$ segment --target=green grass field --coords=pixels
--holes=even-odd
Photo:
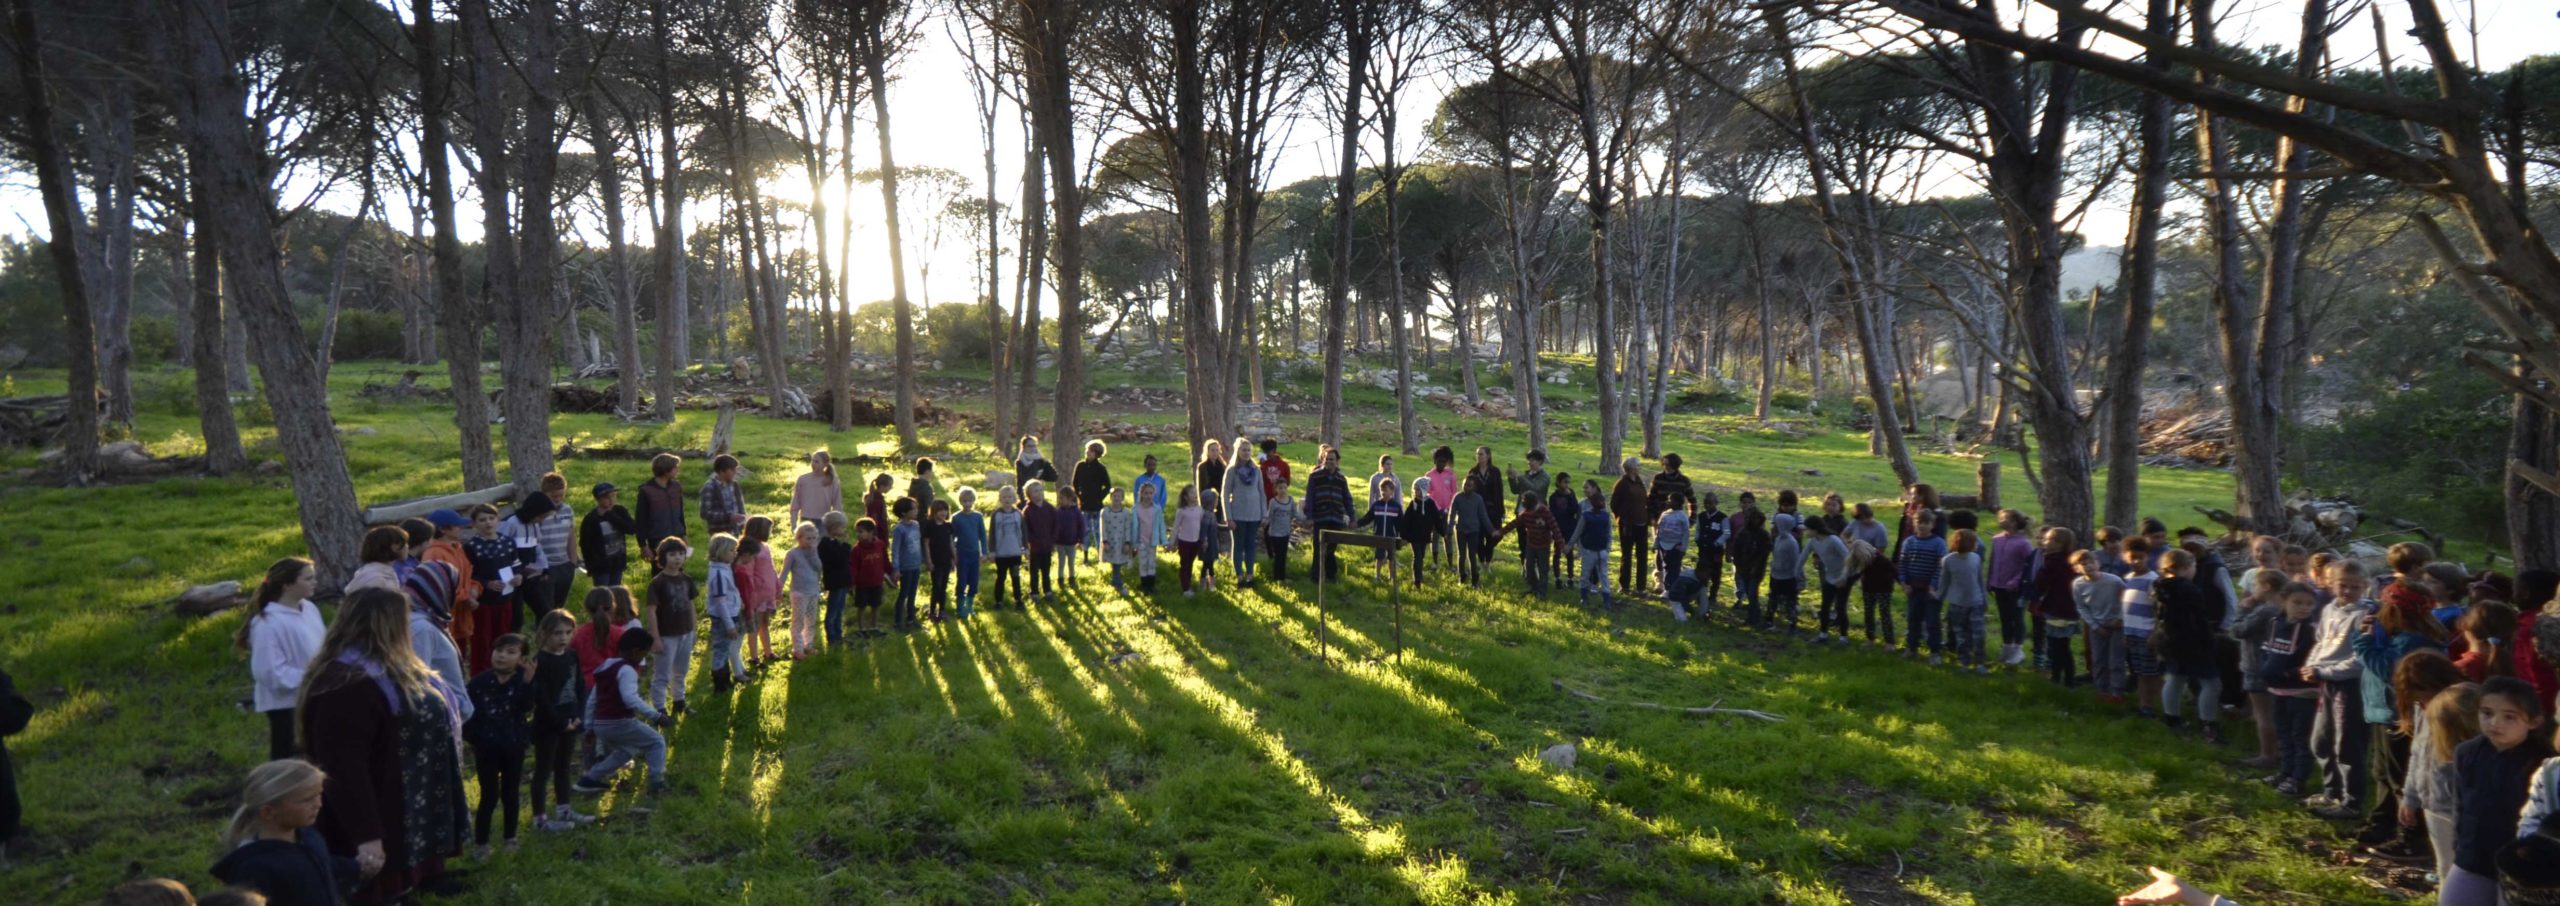
[[[675,794],[648,801],[623,790],[592,804],[607,820],[580,833],[529,834],[524,851],[473,871],[471,902],[1261,902],[2100,903],[2139,883],[2143,864],[2162,864],[2250,902],[2383,902],[2390,898],[2307,842],[2331,834],[2232,763],[2241,753],[2179,738],[2021,671],[1981,679],[1928,668],[1871,648],[1823,649],[1718,622],[1681,624],[1650,602],[1602,612],[1524,593],[1509,548],[1481,590],[1438,576],[1426,594],[1405,594],[1402,661],[1387,658],[1394,630],[1384,587],[1364,572],[1333,591],[1334,662],[1317,660],[1315,588],[1303,580],[1185,600],[1169,589],[1153,603],[1114,595],[1095,569],[1055,604],[873,641],[778,669],[722,700],[696,666],[693,714],[672,735]],[[240,617],[176,618],[162,604],[190,583],[256,576],[273,558],[301,553],[291,495],[281,475],[74,490],[0,486],[0,661],[41,709],[29,731],[11,740],[32,829],[0,869],[7,902],[84,902],[117,881],[156,874],[208,886],[216,832],[265,739],[229,641]],[[1729,414],[1676,412],[1665,436],[1702,482],[1890,503],[1891,473],[1845,431],[1790,438]],[[389,365],[346,363],[332,377],[360,496],[369,503],[459,489],[449,411],[357,401],[356,386],[397,377]],[[807,449],[893,458],[891,432],[741,417],[751,510],[780,516]],[[136,437],[162,455],[198,447],[183,373],[149,373]],[[712,413],[687,411],[670,428],[628,427],[602,415],[557,418],[558,439],[699,447]],[[2145,507],[2179,525],[2193,504],[2228,505],[2227,483],[2215,472],[2146,471]],[[1344,462],[1361,476],[1394,435],[1387,395],[1360,389]],[[1506,464],[1523,451],[1513,426],[1430,411],[1427,444],[1492,445]],[[981,438],[929,437],[950,488],[1000,461]],[[1688,716],[1568,697],[1559,681],[1615,702],[1740,706],[1784,715],[1785,723]],[[1560,413],[1557,465],[1580,477],[1597,455],[1587,407]],[[645,478],[642,462],[564,461],[573,486]],[[1944,487],[1970,488],[1975,459],[1930,455],[1921,470]],[[1561,741],[1581,748],[1573,770],[1549,769],[1537,753]],[[61,392],[59,374],[18,373],[14,393]],[[1181,412],[1104,411],[1090,416],[1180,425]],[[1097,386],[1162,385],[1162,376],[1100,375]],[[1140,452],[1119,447],[1110,459],[1125,482]],[[32,452],[10,452],[0,468],[32,466]],[[1306,470],[1311,442],[1285,449]],[[2033,502],[2013,478],[2009,503]],[[1145,450],[1180,463],[1176,445]]]

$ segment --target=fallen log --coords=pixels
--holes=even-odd
[[[509,483],[492,487],[459,493],[427,497],[372,506],[363,509],[362,516],[365,525],[395,524],[410,518],[422,517],[439,509],[458,509],[483,504],[494,504],[513,501],[517,489]]]
[[[1768,722],[1783,722],[1785,718],[1756,710],[1719,707],[1722,700],[1705,707],[1679,707],[1646,702],[1615,702],[1572,687],[1561,680],[1552,680],[1553,686],[1571,696],[1596,703],[1621,705],[1646,709],[1696,715],[1725,715],[1745,717]]]
[[[713,454],[701,449],[679,449],[658,447],[636,448],[606,447],[582,447],[565,444],[555,451],[555,458],[561,459],[578,458],[612,460],[650,460],[661,454],[672,454],[689,461],[707,461]]]

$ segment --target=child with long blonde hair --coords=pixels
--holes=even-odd
[[[2403,826],[2416,826],[2423,822],[2433,846],[2437,877],[2441,878],[2450,873],[2456,839],[2459,789],[2454,770],[2454,756],[2458,746],[2479,734],[2480,686],[2465,682],[2443,690],[2411,710],[2412,744],[2397,817]]]
[[[335,904],[344,883],[359,876],[354,861],[332,856],[316,825],[327,775],[308,761],[284,758],[262,764],[250,770],[242,792],[242,802],[220,836],[224,854],[211,873],[225,884],[262,893],[269,902],[285,904]]]
[[[743,598],[736,576],[735,564],[740,544],[737,537],[724,533],[714,535],[709,543],[709,563],[704,590],[704,614],[710,621],[712,629],[710,664],[710,674],[715,692],[726,694],[746,671],[740,655],[745,614]]]
[[[795,527],[794,546],[785,556],[782,572],[789,577],[792,612],[790,618],[791,658],[795,660],[806,655],[813,647],[819,622],[818,603],[824,592],[824,566],[819,555],[820,533],[815,521],[802,521]]]

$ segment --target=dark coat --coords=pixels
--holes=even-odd
[[[213,866],[210,873],[223,883],[261,893],[272,906],[334,906],[342,901],[341,892],[361,876],[355,861],[331,855],[321,835],[313,828],[302,828],[294,842],[258,839],[234,849]]]
[[[14,836],[21,827],[22,809],[15,781],[13,764],[4,742],[0,742],[0,843],[4,843]],[[32,720],[33,704],[17,693],[11,678],[5,671],[0,671],[0,740],[23,731]]]

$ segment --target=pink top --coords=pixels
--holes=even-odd
[[[778,599],[781,582],[772,557],[772,546],[768,542],[754,556],[739,563],[739,577],[748,580],[740,584],[747,587],[745,602],[751,611],[767,609]]]
[[[790,503],[793,523],[788,530],[796,530],[798,521],[816,521],[828,513],[844,510],[841,480],[831,480],[813,471],[804,474],[796,480]]]
[[[1178,542],[1195,543],[1202,539],[1206,513],[1204,509],[1195,505],[1178,510],[1175,519],[1175,537]]]
[[[1436,505],[1445,512],[1449,510],[1458,487],[1458,477],[1449,467],[1439,467],[1426,474],[1430,482],[1429,495]]]

